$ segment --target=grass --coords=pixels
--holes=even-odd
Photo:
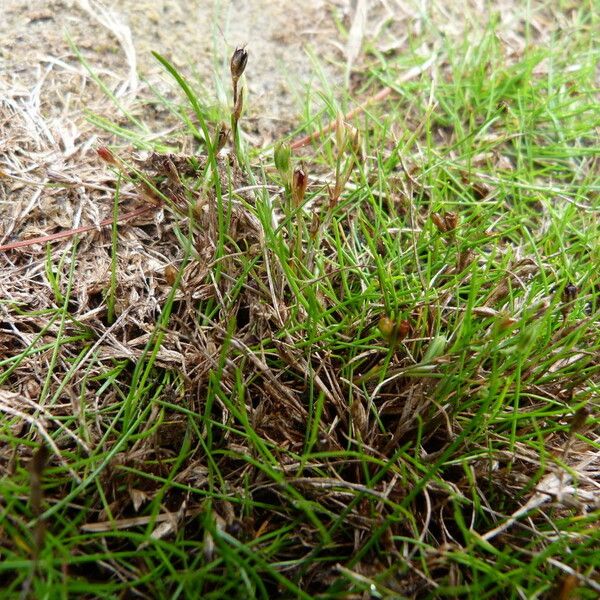
[[[123,159],[113,207],[116,212],[127,185],[166,207],[166,221],[136,225],[134,242],[119,225],[103,243],[107,294],[79,285],[91,275],[83,239],[66,250],[48,246],[44,267],[26,281],[47,291],[43,302],[16,295],[2,300],[4,316],[0,381],[0,499],[1,597],[68,598],[597,598],[599,589],[598,428],[600,259],[597,66],[600,52],[592,37],[598,16],[582,9],[574,18],[576,35],[558,35],[550,47],[527,46],[519,56],[508,56],[492,21],[476,42],[446,43],[433,70],[395,89],[396,93],[355,120],[361,143],[330,134],[292,158],[291,168],[274,169],[272,153],[239,144],[239,164],[215,154],[214,136],[220,123],[208,120],[210,102],[165,59],[159,59],[190,104],[164,103],[182,118],[181,140],[200,139],[199,160]],[[386,57],[376,52],[354,95],[362,98],[390,84],[424,57]],[[329,90],[303,107],[302,134],[320,127],[351,105]],[[301,162],[310,182],[306,194],[294,195],[291,172]],[[327,194],[346,165],[350,175],[338,199]],[[144,149],[149,145],[132,126],[126,137]]]

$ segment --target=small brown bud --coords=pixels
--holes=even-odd
[[[447,227],[445,221],[439,213],[433,213],[429,216],[437,228],[441,233],[446,233],[447,231]]]
[[[453,212],[445,212],[443,213],[432,213],[430,217],[439,231],[442,233],[450,233],[454,231],[458,225],[459,219],[457,214]]]
[[[164,272],[165,279],[169,285],[173,286],[176,280],[178,271],[177,270],[174,266],[169,264],[165,267]]]
[[[398,320],[396,321],[386,316],[379,318],[378,327],[382,335],[390,344],[394,344],[403,339],[411,332],[411,326],[409,320]]]
[[[231,58],[230,68],[232,79],[236,81],[240,78],[244,71],[246,67],[248,59],[248,53],[244,47],[234,49],[235,50]]]
[[[221,123],[221,124],[216,134],[215,145],[214,143],[215,149],[215,153],[219,153],[227,143],[229,138],[230,133],[230,129],[225,123]]]
[[[396,325],[396,339],[403,339],[409,334],[411,330],[411,326],[409,320],[401,320]]]
[[[308,184],[308,177],[303,167],[304,166],[297,166],[294,170],[292,178],[292,196],[295,206],[299,206],[302,204]]]
[[[569,433],[572,435],[582,430],[586,423],[587,419],[590,415],[590,411],[585,405],[575,412],[571,420],[570,425]]]
[[[576,298],[578,293],[578,288],[574,284],[570,283],[564,288],[561,300],[565,303],[573,302]]]
[[[458,225],[458,215],[453,212],[448,212],[444,214],[444,222],[446,226],[446,231],[449,232],[455,230]]]
[[[104,146],[97,148],[96,152],[103,161],[114,166],[119,166],[118,162],[111,150]]]

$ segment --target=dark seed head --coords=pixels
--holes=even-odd
[[[230,129],[225,123],[221,123],[216,135],[215,152],[217,153],[227,144],[229,137],[230,133]]]
[[[433,222],[438,230],[442,233],[448,232],[447,231],[447,226],[444,219],[443,218],[439,213],[431,213],[430,217]]]
[[[570,424],[570,433],[573,434],[578,432],[582,430],[586,423],[588,417],[591,415],[591,411],[585,406],[576,411],[576,412],[572,418]]]
[[[297,166],[294,170],[292,178],[292,194],[295,203],[298,207],[303,201],[308,184],[308,177],[305,170],[302,166]]]
[[[574,301],[576,299],[578,291],[577,286],[571,283],[570,283],[564,288],[562,296],[562,301],[566,303]]]
[[[248,54],[244,47],[240,48],[236,48],[232,56],[230,66],[231,75],[234,80],[238,80],[241,76],[245,70],[248,59]]]
[[[114,155],[111,150],[104,146],[95,149],[100,158],[107,163],[118,167],[118,163]]]
[[[239,520],[235,519],[230,523],[226,527],[226,532],[233,537],[240,539],[244,534],[244,528],[242,524]]]
[[[446,212],[443,218],[446,226],[446,231],[453,231],[458,225],[458,215],[453,212]]]

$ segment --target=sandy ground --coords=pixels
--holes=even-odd
[[[10,95],[34,95],[45,119],[59,116],[64,120],[75,117],[82,108],[100,111],[107,105],[106,97],[90,79],[67,41],[69,37],[92,68],[114,92],[130,105],[136,100],[149,97],[148,84],[156,85],[163,94],[172,89],[150,51],[157,51],[170,59],[186,76],[203,85],[221,101],[226,100],[224,87],[227,83],[227,62],[231,52],[237,45],[246,45],[250,55],[247,84],[249,89],[248,116],[257,120],[256,132],[266,133],[287,128],[300,107],[302,87],[315,76],[307,49],[327,60],[340,60],[343,46],[335,20],[348,21],[352,16],[350,3],[313,0],[295,3],[252,0],[224,2],[175,0],[141,1],[110,0],[103,4],[89,0],[54,1],[4,0],[0,9],[1,92]],[[325,75],[334,80],[333,70],[325,65]],[[147,120],[158,116],[146,113]]]
[[[254,144],[270,143],[275,136],[293,129],[300,106],[303,86],[309,83],[313,70],[305,50],[318,47],[320,56],[340,54],[340,48],[328,42],[336,30],[334,18],[348,18],[343,5],[312,0],[297,4],[259,0],[221,2],[176,0],[140,1],[110,0],[103,5],[92,0],[2,0],[0,7],[0,168],[7,177],[0,179],[0,244],[90,222],[98,223],[104,213],[106,194],[96,194],[89,189],[79,194],[70,191],[60,194],[40,188],[54,179],[86,181],[99,166],[93,149],[111,137],[87,121],[88,111],[124,124],[116,109],[89,71],[98,77],[124,108],[133,113],[157,134],[171,128],[174,120],[157,100],[154,91],[181,102],[182,97],[150,52],[159,51],[214,102],[227,106],[228,63],[231,52],[237,45],[246,45],[250,54],[245,127]],[[87,70],[76,52],[90,65]]]
[[[104,0],[0,0],[0,245],[86,223],[97,224],[111,207],[110,190],[73,190],[82,182],[96,179],[100,166],[94,148],[116,140],[86,119],[91,112],[124,126],[126,122],[107,95],[107,89],[124,109],[137,116],[156,135],[173,130],[174,120],[156,97],[156,92],[182,103],[183,95],[150,53],[155,50],[168,58],[214,106],[226,107],[229,103],[228,60],[235,46],[246,45],[250,56],[246,74],[247,97],[243,123],[244,133],[254,146],[263,146],[294,130],[309,90],[313,102],[319,102],[318,90],[329,87],[340,98],[346,85],[360,103],[360,93],[353,86],[355,74],[378,64],[379,57],[406,62],[406,68],[432,58],[431,73],[443,67],[444,57],[439,51],[442,38],[462,39],[466,31],[475,36],[482,31],[491,11],[502,8],[497,14],[505,52],[519,56],[524,46],[523,11],[511,0],[492,5],[482,0],[460,3],[424,2],[420,0],[304,0],[300,2],[261,0]],[[552,1],[531,4],[531,37],[539,44],[551,39],[553,29],[568,22],[568,11],[551,11]],[[62,193],[46,186],[53,182],[70,183],[71,187]]]
[[[110,194],[96,194],[89,188],[79,194],[40,187],[54,181],[82,182],[94,177],[99,167],[94,148],[112,140],[109,134],[90,124],[85,115],[93,113],[126,126],[126,122],[105,93],[109,89],[121,106],[144,122],[156,135],[173,128],[173,119],[156,98],[156,92],[182,103],[184,97],[150,52],[157,51],[166,57],[217,106],[229,105],[228,61],[234,47],[245,44],[250,56],[246,74],[247,96],[243,128],[253,146],[262,146],[295,129],[307,91],[352,83],[349,67],[362,67],[364,57],[362,50],[368,43],[391,54],[407,46],[410,36],[422,30],[424,20],[402,3],[373,0],[305,0],[299,3],[258,0],[164,0],[132,2],[125,0],[1,0],[0,13],[0,168],[6,176],[0,180],[0,244],[102,220],[110,203]],[[100,78],[106,90],[101,89],[94,77]],[[310,96],[319,102],[316,92]]]
[[[176,122],[156,97],[157,93],[183,104],[183,95],[150,52],[157,51],[169,59],[209,103],[222,109],[230,104],[228,60],[235,46],[246,45],[250,56],[246,73],[247,92],[243,128],[250,144],[261,147],[296,129],[309,90],[312,102],[320,102],[318,91],[328,87],[339,98],[348,87],[358,103],[363,99],[355,86],[357,74],[380,63],[380,56],[411,66],[431,59],[431,74],[443,68],[442,39],[461,39],[466,34],[477,36],[497,6],[478,0],[462,3],[423,2],[419,0],[305,0],[301,3],[264,0],[144,0],[137,2],[126,0],[1,0],[0,9],[0,245],[89,223],[96,224],[107,215],[112,203],[110,189],[76,188],[83,182],[96,180],[100,166],[94,148],[117,140],[87,120],[90,112],[127,127],[127,121],[106,94],[113,95],[122,109],[136,116],[156,136],[172,131]],[[524,13],[512,0],[503,0],[498,29],[506,53],[519,57],[524,47]],[[568,27],[568,11],[552,11],[552,1],[530,4],[531,39],[540,45],[548,41],[556,27]],[[46,184],[56,182],[70,184],[62,193]]]

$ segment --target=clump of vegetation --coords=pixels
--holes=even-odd
[[[44,272],[48,297],[33,298],[15,288],[3,306],[19,336],[7,338],[4,328],[0,381],[2,500],[0,581],[11,598],[24,590],[33,597],[252,598],[571,598],[598,597],[598,386],[600,382],[599,232],[598,108],[594,79],[599,52],[579,39],[564,38],[551,49],[530,48],[509,61],[491,26],[474,46],[446,47],[433,76],[417,77],[349,123],[332,96],[303,127],[328,119],[336,125],[304,146],[286,138],[266,152],[243,142],[241,75],[252,64],[245,49],[236,49],[230,61],[233,143],[219,119],[211,120],[203,99],[166,58],[158,57],[189,103],[172,109],[185,126],[182,138],[199,140],[196,153],[99,151],[116,175],[111,238],[102,251],[80,239],[58,262],[49,246]],[[366,74],[359,93],[373,96],[406,66],[400,58],[381,62]],[[140,202],[135,214],[153,217],[126,228],[118,224],[123,198]]]

